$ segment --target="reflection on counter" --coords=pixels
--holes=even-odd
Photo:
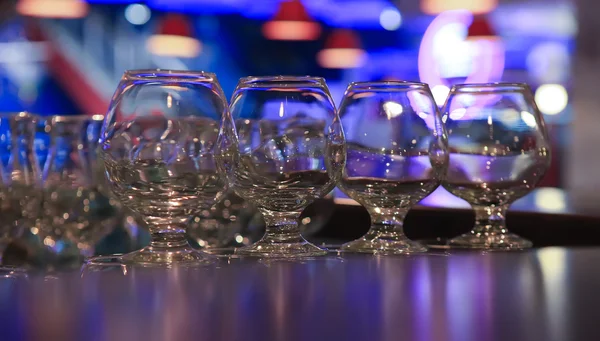
[[[594,249],[543,248],[530,252],[498,253],[463,252],[413,257],[362,257],[354,255],[316,259],[306,262],[272,262],[267,264],[256,261],[231,259],[217,267],[164,269],[129,267],[125,273],[120,266],[77,274],[58,275],[53,279],[38,277],[0,282],[0,327],[4,340],[179,340],[308,340],[321,339],[366,340],[424,340],[456,341],[479,340],[593,340],[597,306],[595,299],[600,276],[594,269],[600,258],[600,254]]]

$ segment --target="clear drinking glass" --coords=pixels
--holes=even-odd
[[[249,77],[240,79],[230,103],[231,113],[223,118],[219,139],[219,165],[227,176],[230,185],[237,194],[257,207],[261,212],[267,225],[264,237],[253,245],[237,249],[236,254],[263,257],[302,257],[323,255],[327,252],[308,242],[301,236],[298,221],[302,212],[311,202],[328,194],[340,178],[344,162],[345,148],[343,131],[327,86],[322,78],[312,77],[275,76],[271,77]]]
[[[536,105],[530,87],[525,84],[474,84],[456,85],[451,90],[442,111],[448,134],[449,146],[449,170],[443,185],[449,192],[467,201],[473,206],[476,217],[475,225],[470,232],[450,240],[450,245],[454,247],[473,248],[495,248],[518,249],[531,247],[531,242],[507,231],[505,223],[506,210],[511,203],[530,192],[544,175],[550,165],[550,144],[543,118]]]
[[[124,255],[120,261],[127,263],[153,265],[166,265],[175,264],[198,265],[212,262],[213,258],[190,247],[185,234],[190,218],[213,205],[226,190],[225,181],[221,180],[216,168],[213,156],[213,150],[217,140],[220,119],[229,110],[222,90],[214,74],[203,72],[156,70],[136,70],[125,72],[114,96],[104,123],[101,139],[102,155],[110,188],[122,204],[141,215],[151,234],[150,245],[138,251]]]
[[[447,141],[439,112],[428,85],[420,83],[386,81],[384,82],[363,82],[351,83],[346,90],[340,108],[340,116],[346,136],[347,146],[347,160],[343,175],[338,187],[351,198],[363,205],[369,212],[372,224],[367,234],[361,238],[343,245],[342,250],[355,252],[385,254],[401,254],[427,251],[426,247],[407,238],[403,231],[403,221],[409,209],[436,189],[444,177],[447,167]]]
[[[41,200],[39,168],[33,150],[33,144],[35,132],[36,117],[30,114],[23,113],[5,114],[0,115],[0,241],[0,266],[2,262],[2,257],[7,246],[13,238],[19,238],[26,227],[32,227],[39,212],[39,207]]]
[[[83,116],[53,116],[49,122],[51,139],[50,144],[50,150],[44,167],[43,178],[43,188],[44,195],[42,217],[39,230],[43,244],[58,254],[64,251],[65,243],[72,242],[83,256],[93,256],[95,244],[114,229],[118,221],[118,211],[115,203],[101,192],[96,182],[97,165],[95,156],[99,138],[98,126],[103,121],[98,117],[94,117]]]

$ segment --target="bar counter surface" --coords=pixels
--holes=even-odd
[[[28,278],[0,278],[0,340],[80,341],[155,340],[370,340],[441,340],[464,341],[519,340],[572,341],[600,339],[600,326],[598,322],[600,277],[600,248],[566,248],[550,247],[517,252],[439,251],[421,255],[388,257],[344,254],[303,261],[273,261],[223,258],[216,267],[156,269],[113,266],[101,270],[51,276],[33,275]]]

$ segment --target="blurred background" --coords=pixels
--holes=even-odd
[[[0,4],[0,112],[27,111],[43,115],[59,114],[104,113],[121,75],[125,69],[154,68],[203,70],[217,73],[227,96],[231,94],[239,77],[250,75],[312,75],[325,77],[337,104],[349,82],[359,80],[411,80],[429,83],[437,101],[441,106],[451,84],[469,82],[528,82],[535,92],[535,98],[549,126],[554,150],[552,166],[542,185],[549,188],[524,199],[528,204],[553,211],[567,210],[565,192],[554,189],[568,186],[570,176],[582,179],[580,175],[570,175],[567,165],[572,147],[574,112],[572,98],[576,37],[581,24],[577,18],[578,8],[569,0],[188,0],[150,0],[141,2],[126,0],[2,0]],[[428,203],[446,206],[468,206],[451,196],[442,194]]]

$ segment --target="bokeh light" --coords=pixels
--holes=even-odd
[[[447,86],[443,85],[435,85],[431,90],[435,101],[438,106],[442,106],[444,103],[448,95],[450,90]]]
[[[475,39],[467,39],[468,28],[473,19],[473,14],[463,10],[442,12],[429,25],[421,41],[418,58],[418,68],[420,80],[431,85],[434,96],[438,105],[443,104],[449,85],[456,83],[485,83],[501,81],[505,63],[505,50],[501,39],[484,37]]]
[[[554,211],[562,211],[566,209],[566,196],[564,191],[560,189],[554,188],[539,188],[536,192],[534,197],[535,205],[540,208],[545,210]]]
[[[158,56],[169,57],[192,58],[200,54],[203,45],[196,38],[174,35],[154,35],[149,37],[146,44],[147,50],[153,54]]]
[[[318,38],[321,32],[320,26],[317,22],[303,21],[269,21],[263,27],[263,33],[266,38],[273,40],[287,40],[291,41],[314,40]]]
[[[391,119],[398,116],[403,113],[403,108],[401,104],[392,101],[388,101],[383,104],[383,108],[385,113],[389,120],[390,119]]]
[[[555,115],[561,113],[566,107],[568,103],[568,95],[566,90],[563,85],[557,84],[546,84],[539,86],[535,93],[535,100],[541,112],[547,115]]]
[[[421,0],[420,3],[422,11],[427,14],[437,14],[448,11],[459,10],[467,10],[475,14],[489,13],[496,8],[498,4],[498,0],[474,0],[470,1],[460,0]]]
[[[20,0],[17,4],[16,9],[18,13],[26,16],[46,18],[55,18],[68,19],[81,18],[87,15],[89,8],[88,4],[82,0],[62,0],[58,1],[54,0]]]
[[[397,9],[393,8],[385,8],[381,13],[379,19],[380,24],[385,30],[392,31],[399,29],[402,23],[402,17],[400,13]]]
[[[522,111],[521,114],[521,120],[528,126],[532,128],[536,127],[537,125],[537,123],[535,117],[530,113],[526,111]]]
[[[146,23],[150,20],[151,16],[151,12],[149,8],[145,5],[141,4],[132,4],[127,6],[124,13],[126,20],[130,23],[134,25],[142,25]]]
[[[360,67],[365,63],[367,55],[365,51],[362,49],[359,36],[351,30],[345,29],[339,29],[330,34],[323,49],[317,53],[317,62],[321,67],[333,69],[346,69]]]

